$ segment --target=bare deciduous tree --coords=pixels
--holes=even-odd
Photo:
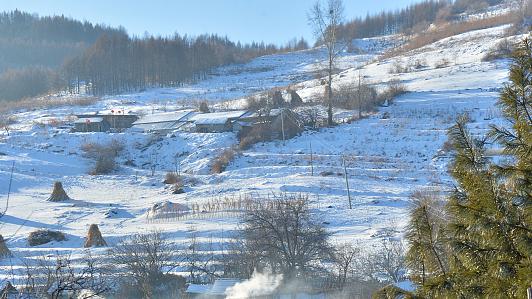
[[[96,297],[105,293],[110,290],[109,284],[103,270],[102,264],[88,253],[83,259],[86,262],[84,266],[75,265],[70,255],[56,255],[55,260],[45,258],[39,259],[34,265],[26,264],[22,277],[22,285],[20,288],[20,298],[48,298],[52,299],[68,297],[71,298],[89,298]]]
[[[399,240],[391,238],[384,238],[379,246],[376,247],[375,251],[368,253],[365,257],[364,268],[368,276],[375,280],[382,279],[384,276],[388,282],[400,282],[404,277],[404,272],[406,268],[405,255],[405,251],[403,243]]]
[[[332,249],[328,241],[330,235],[321,224],[312,216],[308,204],[308,199],[305,195],[293,196],[284,195],[276,197],[272,200],[258,200],[256,204],[257,208],[247,211],[244,216],[244,228],[241,236],[245,241],[247,249],[251,252],[260,265],[271,268],[274,272],[281,273],[288,277],[292,277],[311,273],[314,270],[320,269],[320,263],[331,254]]]
[[[338,278],[338,283],[340,287],[344,287],[349,277],[349,275],[354,269],[357,261],[360,257],[360,248],[348,243],[344,243],[336,247],[333,253],[333,259],[337,272]]]
[[[339,36],[338,31],[343,19],[343,4],[341,0],[328,0],[326,5],[323,5],[319,0],[315,3],[308,15],[309,22],[313,29],[314,34],[318,41],[324,45],[327,51],[327,74],[328,78],[327,85],[328,115],[328,124],[329,126],[333,125],[332,108],[332,76],[335,62],[337,58],[344,46],[339,43],[338,36]]]
[[[124,281],[121,283],[126,286],[130,286],[146,298],[152,298],[156,290],[157,286],[164,284],[168,287],[174,282],[169,272],[177,266],[177,249],[175,245],[167,240],[159,231],[146,234],[136,234],[130,237],[110,250],[110,256],[115,264],[122,267],[118,273]]]

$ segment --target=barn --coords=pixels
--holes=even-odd
[[[193,110],[181,110],[183,111],[178,111],[145,115],[133,123],[133,128],[140,130],[144,132],[163,133],[167,133],[172,131],[177,130],[190,123],[190,119],[194,114]]]
[[[249,111],[245,110],[239,110],[235,111],[227,111],[223,112],[207,113],[197,114],[189,119],[195,124],[195,132],[202,133],[212,133],[229,132],[233,130],[233,122],[250,113]]]
[[[110,124],[105,120],[101,117],[84,117],[86,118],[81,118],[77,119],[74,123],[74,131],[77,132],[106,132],[110,130]]]

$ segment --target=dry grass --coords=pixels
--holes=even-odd
[[[515,46],[507,39],[504,39],[499,42],[492,48],[490,49],[488,53],[483,56],[482,61],[491,61],[504,58],[509,58]]]
[[[219,156],[214,159],[214,162],[211,169],[213,174],[218,174],[223,172],[234,158],[236,155],[236,150],[232,148],[223,151]]]
[[[506,14],[479,19],[456,23],[449,23],[442,25],[437,30],[428,31],[415,35],[408,43],[401,47],[389,51],[382,57],[389,58],[397,56],[415,49],[417,49],[445,38],[453,36],[470,31],[484,29],[502,25],[514,23],[517,19],[517,15],[514,11]]]
[[[165,174],[165,178],[163,182],[165,184],[175,184],[179,182],[182,182],[182,178],[175,172],[168,172]]]
[[[29,234],[28,238],[28,242],[30,246],[36,246],[48,243],[52,241],[62,241],[66,240],[66,237],[62,232],[43,229],[35,231],[34,231]]]
[[[116,139],[112,139],[109,143],[102,143],[88,142],[81,145],[81,149],[86,157],[91,158],[95,160],[95,164],[93,168],[89,171],[89,174],[94,175],[111,173],[116,167],[115,159],[118,155],[124,148],[124,143]]]
[[[387,83],[387,86],[384,91],[379,94],[379,102],[385,102],[386,100],[390,103],[392,102],[394,98],[407,92],[409,92],[408,91],[405,85],[403,84],[398,80],[392,80]]]
[[[10,112],[22,110],[30,110],[28,111],[43,109],[47,109],[65,106],[88,106],[96,103],[100,99],[95,97],[75,97],[71,98],[67,97],[56,97],[48,96],[46,97],[32,98],[24,99],[16,101],[1,101],[0,112]]]

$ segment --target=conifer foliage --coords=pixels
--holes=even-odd
[[[525,298],[532,274],[532,133],[532,40],[526,38],[514,53],[510,74],[510,83],[505,86],[500,96],[499,105],[507,122],[505,127],[493,126],[487,137],[481,140],[473,137],[468,131],[467,118],[462,116],[449,131],[449,138],[455,150],[454,158],[450,171],[456,182],[456,187],[445,207],[445,221],[442,226],[440,217],[431,217],[430,206],[425,200],[412,209],[408,238],[410,246],[408,256],[414,279],[421,285],[418,292],[425,297],[468,298]],[[502,154],[490,160],[486,154],[486,144],[493,142],[502,148]]]

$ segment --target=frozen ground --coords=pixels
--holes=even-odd
[[[0,208],[6,201],[11,165],[15,161],[15,170],[7,214],[0,219],[0,230],[15,257],[0,261],[0,279],[15,277],[26,259],[58,252],[71,254],[76,259],[83,255],[82,245],[89,225],[96,222],[109,244],[115,244],[132,233],[159,230],[180,244],[195,231],[203,244],[212,243],[218,249],[237,226],[238,218],[232,213],[208,213],[198,216],[152,221],[146,219],[147,211],[155,204],[167,200],[188,205],[224,198],[235,198],[249,194],[307,193],[318,216],[338,240],[359,240],[368,246],[384,234],[400,235],[401,228],[406,222],[411,192],[421,189],[444,191],[450,186],[446,171],[449,155],[441,150],[446,138],[446,131],[458,114],[466,112],[472,117],[471,128],[476,133],[484,133],[490,123],[500,121],[500,115],[495,106],[499,89],[507,79],[507,61],[481,62],[482,55],[503,37],[504,26],[467,33],[444,40],[393,59],[370,63],[358,70],[354,69],[375,56],[371,55],[343,56],[346,70],[337,76],[337,82],[348,82],[357,78],[359,70],[369,83],[386,82],[393,79],[401,80],[412,91],[394,100],[393,104],[362,120],[318,131],[308,131],[292,140],[258,144],[235,159],[226,171],[218,175],[208,174],[212,158],[236,142],[235,134],[209,134],[179,133],[170,137],[158,138],[138,133],[102,134],[73,134],[54,126],[35,124],[52,118],[60,122],[71,114],[123,105],[129,109],[156,109],[149,103],[197,96],[215,99],[240,97],[271,87],[304,81],[295,85],[305,99],[311,99],[322,91],[316,80],[310,80],[310,69],[317,59],[312,50],[260,58],[241,68],[235,66],[220,70],[225,75],[212,77],[195,85],[181,89],[152,90],[142,93],[108,98],[92,107],[78,108],[72,107],[16,114],[19,122],[8,137],[4,132],[0,146]],[[120,168],[115,174],[102,176],[86,175],[93,162],[81,156],[80,145],[89,142],[105,142],[114,139],[123,141],[127,148],[119,158]],[[61,230],[67,234],[68,240],[32,247],[27,244],[27,233],[42,228]],[[184,194],[174,195],[162,183],[165,172],[176,169],[182,172],[189,182]],[[58,203],[46,202],[55,180],[62,181],[73,201]],[[408,73],[397,74],[388,72],[396,61],[407,64],[417,60],[426,61],[426,66]],[[353,208],[349,209],[341,160],[345,160],[350,185]],[[445,67],[434,67],[442,58],[449,61]],[[313,176],[310,163],[311,146],[313,158]],[[95,254],[103,253],[105,249],[94,249]],[[151,176],[151,165],[155,165],[155,175]]]

